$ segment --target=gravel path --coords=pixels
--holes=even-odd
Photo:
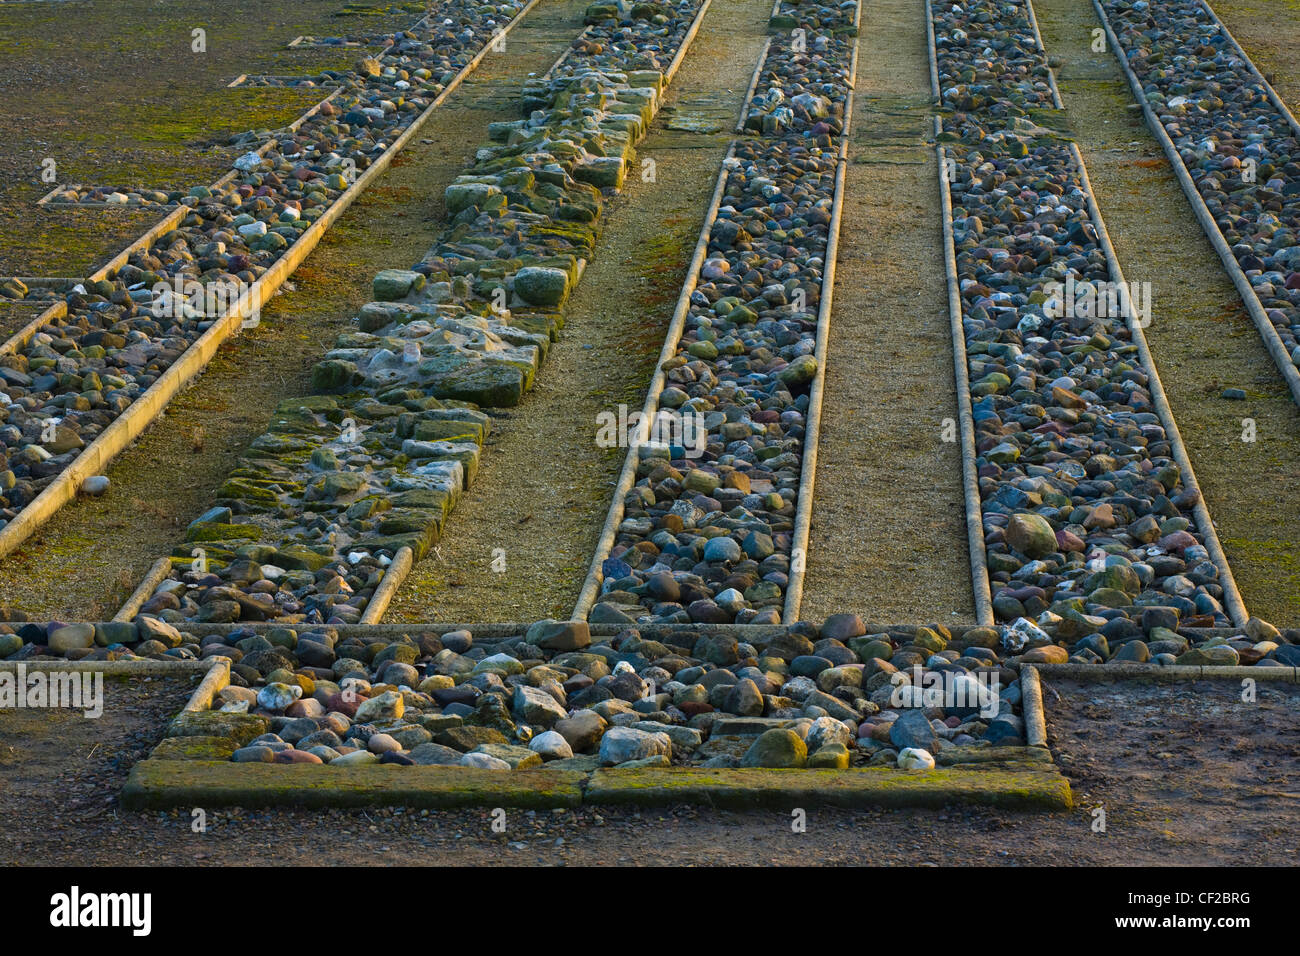
[[[932,136],[925,23],[909,0],[880,0],[865,10],[862,36],[828,355],[817,481],[801,618],[815,621],[848,608],[868,612],[874,621],[974,622],[967,551],[959,443],[942,441],[943,420],[957,418],[944,271],[940,206],[933,149],[925,143]]]
[[[1300,511],[1293,494],[1300,481],[1300,415],[1225,271],[1200,227],[1159,146],[1130,105],[1132,97],[1113,53],[1093,54],[1083,40],[1098,23],[1091,6],[1064,0],[1038,0],[1035,5],[1048,54],[1061,62],[1057,80],[1117,254],[1129,281],[1151,283],[1153,308],[1147,339],[1244,602],[1251,613],[1284,627],[1300,620]],[[1255,421],[1256,442],[1241,441],[1246,417]],[[1224,388],[1246,389],[1245,402],[1222,398]]]
[[[0,714],[0,816],[0,862],[9,865],[461,865],[995,865],[1295,865],[1297,853],[1291,835],[1300,824],[1300,805],[1278,794],[1296,791],[1297,749],[1285,730],[1300,701],[1262,686],[1258,705],[1239,705],[1237,684],[1079,686],[1054,680],[1046,687],[1050,739],[1079,799],[1087,802],[1074,812],[1049,815],[966,809],[852,812],[809,808],[807,833],[793,834],[788,812],[730,813],[699,807],[508,813],[506,834],[491,833],[489,811],[212,811],[207,834],[192,833],[190,812],[125,813],[111,803],[133,761],[143,756],[157,738],[162,720],[181,706],[189,687],[157,680],[141,684],[106,683],[106,712],[99,721],[33,712]],[[1094,834],[1092,808],[1099,804],[1107,810],[1107,832]]]
[[[182,528],[206,507],[248,443],[263,432],[278,401],[310,392],[311,367],[351,323],[359,307],[372,299],[371,279],[379,269],[418,261],[436,236],[443,219],[443,191],[480,144],[488,122],[517,119],[517,95],[529,73],[545,71],[581,29],[582,0],[548,0],[526,16],[508,38],[506,55],[491,55],[428,121],[417,138],[329,231],[291,280],[298,290],[275,298],[264,308],[261,326],[236,338],[220,352],[196,384],[173,400],[164,416],[107,471],[113,490],[101,498],[83,499],[62,509],[39,533],[0,565],[0,593],[5,603],[35,614],[85,619],[111,615],[155,559],[171,550]]]
[[[654,183],[629,177],[625,192],[614,201],[596,254],[568,305],[565,327],[533,389],[518,408],[493,414],[494,426],[476,483],[449,519],[437,549],[413,570],[385,616],[385,621],[519,621],[568,614],[579,592],[609,504],[609,494],[626,449],[596,447],[597,415],[623,404],[640,409],[729,136],[760,51],[770,4],[759,0],[715,0],[668,93],[668,101],[638,153],[657,164]],[[493,571],[493,551],[505,549],[505,572]],[[718,132],[684,132],[699,119]]]

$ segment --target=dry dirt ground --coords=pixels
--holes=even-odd
[[[32,711],[0,711],[0,865],[561,865],[692,866],[715,865],[1296,865],[1293,835],[1300,824],[1300,749],[1291,730],[1300,690],[1260,683],[1256,703],[1242,704],[1236,683],[1047,685],[1050,740],[1081,805],[1067,814],[1017,813],[976,808],[855,812],[807,807],[807,832],[793,833],[788,811],[724,812],[701,806],[507,813],[507,833],[492,834],[488,810],[209,811],[207,833],[191,832],[191,807],[177,812],[126,812],[114,804],[131,764],[147,754],[168,715],[180,709],[190,687],[174,680],[106,684],[105,716],[97,720]],[[1105,832],[1094,832],[1097,806],[1105,810]]]

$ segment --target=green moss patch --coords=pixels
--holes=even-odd
[[[231,806],[360,807],[394,805],[423,808],[484,807],[572,807],[580,804],[583,774],[573,771],[530,770],[496,771],[465,767],[415,767],[383,765],[343,768],[308,764],[285,766],[266,764],[149,759],[134,766],[121,796],[124,805],[135,809],[180,806]]]

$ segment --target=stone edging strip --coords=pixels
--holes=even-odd
[[[315,808],[396,805],[419,808],[489,807],[527,807],[542,808],[611,805],[655,806],[678,803],[736,809],[806,806],[863,807],[941,807],[964,803],[1027,810],[1068,810],[1073,804],[1068,781],[1057,772],[1021,763],[1014,769],[937,768],[926,772],[874,768],[853,770],[673,769],[599,770],[592,773],[536,769],[506,772],[469,768],[369,766],[331,769],[328,765],[283,766],[219,761],[149,759],[136,764],[120,797],[124,806],[134,809],[182,806],[299,807]]]
[[[1117,665],[1028,663],[1021,665],[1021,677],[1031,670],[1046,678],[1075,679],[1107,682],[1116,681],[1173,682],[1207,679],[1246,679],[1296,683],[1300,684],[1300,667],[1267,667],[1219,665],[1171,665],[1129,664]]]
[[[1070,147],[1101,247],[1106,258],[1112,279],[1116,282],[1129,329],[1149,378],[1148,387],[1153,403],[1165,429],[1173,456],[1183,473],[1185,487],[1200,488],[1192,464],[1183,441],[1146,340],[1142,325],[1136,320],[1127,284],[1094,195],[1083,158],[1076,142],[1071,142]],[[1249,617],[1203,497],[1199,496],[1192,509],[1211,559],[1220,571],[1226,609],[1235,626],[1244,627]]]
[[[116,622],[132,622],[144,603],[151,597],[156,589],[171,574],[172,564],[170,557],[157,559],[132,593],[116,613],[112,620]]]
[[[394,555],[392,563],[386,568],[380,582],[360,619],[360,623],[364,625],[378,624],[397,591],[411,571],[414,565],[414,553],[410,547],[402,546]]]
[[[439,634],[457,630],[471,630],[477,643],[524,634],[534,622],[426,622],[359,624],[328,626],[343,636],[363,636],[383,640],[403,635],[428,633]],[[781,624],[690,624],[646,624],[637,626],[638,632],[651,639],[677,631],[730,635],[742,639],[767,637],[787,632],[790,626]],[[206,623],[187,621],[175,626],[180,630],[199,636],[237,632],[257,633],[285,626],[274,621],[226,623]],[[1178,633],[1203,641],[1215,637],[1230,637],[1241,633],[1237,627],[1179,628]],[[907,624],[888,624],[868,620],[865,625],[869,633],[914,634],[920,626]],[[592,637],[612,637],[626,630],[627,624],[590,623],[588,627]],[[947,627],[954,637],[960,637],[977,625],[951,625]],[[101,624],[108,623],[90,621],[81,623]]]
[[[1020,678],[1022,714],[1025,726],[1025,743],[1031,747],[1047,747],[1045,713],[1038,671],[1030,664],[1019,669]]]

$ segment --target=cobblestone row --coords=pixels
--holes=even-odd
[[[603,588],[590,617],[594,622],[725,623],[779,623],[790,569],[792,531],[800,480],[809,391],[818,367],[815,352],[819,308],[854,44],[856,3],[782,5],[773,23],[779,29],[769,49],[743,128],[756,135],[739,140],[726,164],[726,184],[676,355],[666,365],[666,384],[658,399],[661,410],[700,423],[696,440],[644,449],[614,545],[603,567]]]

